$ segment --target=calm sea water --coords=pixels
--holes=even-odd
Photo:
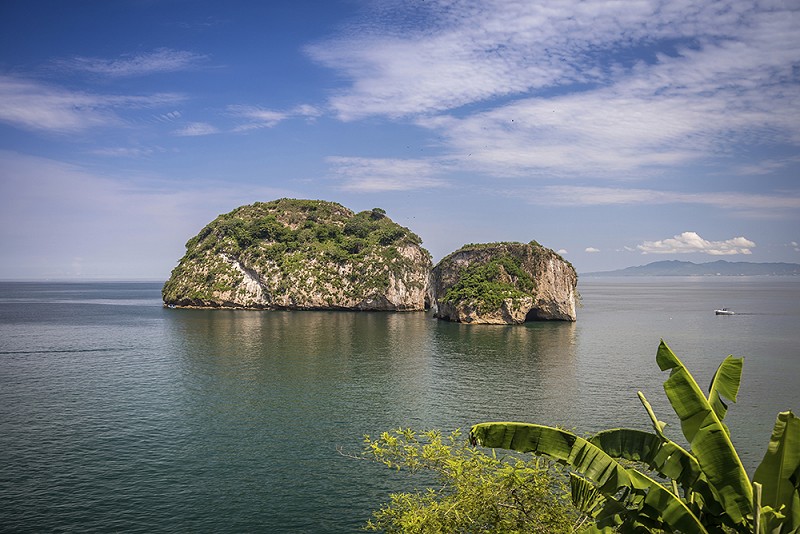
[[[271,312],[172,310],[161,308],[159,284],[135,283],[64,284],[46,283],[0,283],[0,531],[15,532],[356,532],[391,491],[401,488],[407,479],[377,465],[340,456],[336,448],[359,452],[362,436],[398,427],[454,429],[487,420],[517,420],[564,425],[585,433],[615,426],[648,427],[648,419],[635,394],[642,389],[662,419],[674,423],[661,386],[666,375],[659,372],[653,357],[662,336],[705,386],[725,355],[745,356],[744,379],[738,402],[726,418],[747,467],[752,471],[763,454],[777,411],[790,409],[800,413],[800,278],[694,278],[586,279],[579,284],[584,301],[576,323],[533,323],[515,327],[461,325],[439,322],[426,313]],[[737,310],[736,316],[717,317],[712,310],[724,306]],[[676,439],[681,433],[674,424],[669,430]]]

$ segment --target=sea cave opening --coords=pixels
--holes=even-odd
[[[525,318],[525,322],[539,322],[544,320],[540,315],[540,310],[537,308],[531,308],[527,313]]]

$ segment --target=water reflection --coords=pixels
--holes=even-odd
[[[430,397],[430,339],[432,322],[425,313],[396,314],[316,312],[244,312],[181,310],[168,313],[166,324],[176,345],[170,351],[181,362],[186,422],[195,440],[187,455],[202,458],[217,474],[209,482],[208,507],[217,492],[238,491],[243,486],[263,497],[264,506],[259,526],[278,525],[285,531],[319,531],[319,525],[327,520],[341,527],[344,518],[356,527],[367,518],[352,516],[353,505],[362,510],[373,509],[388,490],[386,478],[363,466],[355,474],[353,462],[336,454],[338,444],[358,451],[362,435],[400,426],[417,426],[428,420],[428,411],[437,407]],[[302,478],[313,472],[313,483]],[[227,479],[244,474],[244,480]],[[354,494],[353,485],[363,488]]]
[[[169,326],[175,331],[185,366],[189,388],[235,387],[240,391],[250,391],[273,409],[297,409],[305,403],[310,410],[323,412],[353,427],[372,421],[385,426],[439,426],[450,429],[487,418],[550,418],[575,396],[576,326],[573,322],[533,323],[515,327],[453,324],[439,321],[424,313],[265,312],[191,311],[169,313]]]
[[[483,420],[519,420],[547,422],[574,394],[576,352],[574,323],[554,322],[550,323],[532,323],[515,327],[468,325],[442,323],[436,324],[433,348],[437,364],[432,382],[439,391],[440,401],[448,407],[450,421],[459,420],[464,426]]]

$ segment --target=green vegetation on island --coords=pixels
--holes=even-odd
[[[423,293],[426,277],[417,275],[421,262],[426,270],[430,261],[429,253],[420,247],[421,239],[408,229],[395,223],[379,208],[356,213],[336,203],[317,200],[282,199],[243,206],[218,217],[186,243],[187,251],[163,288],[164,303],[170,304],[207,306],[280,307],[349,307],[344,302],[363,300],[384,295],[394,278],[415,285],[419,293]],[[406,253],[409,246],[419,253]]]
[[[532,277],[522,269],[520,260],[508,254],[504,254],[494,257],[486,263],[478,263],[470,265],[461,272],[458,281],[445,292],[441,301],[451,303],[466,302],[475,307],[481,312],[499,308],[506,299],[519,299],[530,296],[535,287],[535,283]]]

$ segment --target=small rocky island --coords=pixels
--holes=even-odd
[[[282,199],[243,206],[219,216],[186,243],[186,253],[161,291],[165,306],[176,307],[295,310],[345,310],[412,311],[433,308],[437,318],[458,322],[494,324],[518,324],[533,320],[575,320],[577,273],[560,255],[536,243],[496,243],[464,246],[432,267],[431,257],[416,234],[392,221],[381,208],[356,213],[337,203],[318,200]]]
[[[391,221],[381,209],[356,213],[337,203],[315,200],[282,199],[274,201],[243,206],[216,218],[186,244],[186,253],[161,291],[165,305],[183,307],[307,310],[311,309],[408,311],[425,309],[431,262],[430,254],[421,245],[421,239],[411,231]]]
[[[555,252],[533,241],[527,244],[510,243],[471,244],[465,246],[441,260],[432,271],[431,295],[436,316],[442,319],[465,323],[494,324],[519,324],[533,320],[576,320],[577,274],[572,265]]]

